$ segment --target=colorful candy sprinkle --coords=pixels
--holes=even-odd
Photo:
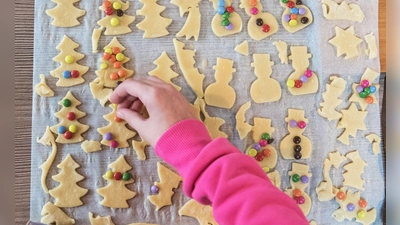
[[[118,2],[117,1],[113,3],[113,7],[116,11],[117,10],[121,9],[122,5]]]
[[[372,85],[368,88],[370,88],[371,93],[375,93],[376,91],[376,87],[373,85]]]
[[[125,181],[129,181],[131,177],[129,173],[125,172],[122,177],[123,180]]]
[[[351,212],[354,211],[355,207],[356,206],[352,203],[349,203],[347,206],[347,210]]]
[[[100,65],[100,69],[107,69],[108,68],[108,64],[105,63],[101,63]]]
[[[294,174],[292,177],[292,181],[296,183],[300,181],[300,176],[298,174]]]
[[[312,70],[308,69],[304,72],[304,75],[308,78],[310,78],[312,75]]]
[[[230,23],[226,26],[224,27],[228,30],[232,30],[233,29],[233,25],[234,24]]]
[[[289,22],[291,20],[291,16],[289,14],[285,14],[284,16],[284,20],[287,22]]]
[[[114,173],[110,170],[108,170],[105,175],[107,179],[112,179],[114,175]]]
[[[70,71],[66,70],[63,72],[63,76],[66,80],[67,79],[71,77],[71,75]]]
[[[269,140],[270,139],[270,135],[267,133],[263,133],[261,137],[262,139]]]
[[[305,184],[309,182],[309,177],[305,175],[304,175],[302,176],[301,177],[301,182]]]
[[[256,21],[256,25],[258,26],[262,26],[263,24],[263,19],[261,18],[257,18]]]
[[[253,146],[253,148],[257,150],[258,152],[261,148],[261,145],[259,143],[255,143]]]
[[[66,127],[64,126],[59,126],[58,129],[58,133],[63,134],[66,132]]]
[[[271,156],[271,150],[267,149],[266,148],[263,152],[263,154],[266,158],[267,157]]]
[[[72,103],[71,102],[69,99],[64,99],[63,101],[63,105],[64,107],[68,107],[71,106]]]
[[[115,172],[113,177],[114,177],[115,180],[121,180],[122,178],[122,174],[119,172]]]
[[[364,89],[360,84],[358,87],[357,85],[356,91],[359,93],[363,91]]]
[[[113,137],[112,133],[108,132],[104,135],[104,139],[110,141],[114,138]]]
[[[358,203],[361,208],[366,208],[368,204],[367,205],[367,201],[364,199],[360,199]]]
[[[286,84],[287,84],[287,86],[291,88],[294,87],[295,83],[295,81],[290,79],[289,79]]]
[[[306,123],[303,121],[299,121],[297,124],[298,127],[302,129],[304,129],[306,127]]]
[[[264,169],[262,170],[266,173],[268,173],[270,170],[270,168],[266,166],[261,168]]]
[[[258,13],[258,8],[254,7],[250,9],[250,13],[253,15],[257,15]]]
[[[263,24],[262,27],[262,31],[266,33],[270,31],[270,26],[267,24]]]
[[[67,139],[71,139],[73,135],[72,132],[68,131],[67,130],[64,134],[64,137]]]
[[[297,122],[294,120],[290,120],[289,123],[289,125],[293,128],[297,127]]]
[[[368,104],[372,104],[374,101],[373,97],[371,96],[367,96],[365,99],[365,100]]]
[[[366,212],[364,210],[360,210],[357,214],[357,217],[360,219],[364,219],[366,216]]]
[[[293,139],[293,141],[296,145],[297,144],[301,143],[301,138],[299,136],[295,136]]]
[[[253,148],[249,150],[249,154],[251,157],[255,157],[257,154],[258,153],[256,149]]]
[[[115,27],[119,25],[119,20],[116,18],[112,18],[110,21],[111,26]]]
[[[298,88],[302,87],[303,83],[301,80],[296,80],[295,83],[294,87],[295,86],[297,88]]]
[[[360,85],[364,88],[368,87],[369,85],[369,81],[367,80],[362,80]]]
[[[287,7],[291,8],[295,7],[295,3],[292,1],[288,1],[287,3]]]
[[[71,64],[75,62],[75,60],[73,56],[69,55],[68,54],[65,58],[65,62],[68,64]]]
[[[290,20],[289,22],[289,26],[293,27],[297,26],[297,20]]]
[[[298,14],[299,13],[299,9],[295,7],[294,7],[290,9],[290,12],[293,14]]]
[[[257,153],[255,157],[256,160],[258,161],[262,161],[264,159],[264,155],[261,153]]]
[[[299,8],[298,12],[300,16],[301,15],[304,15],[306,12],[305,8]]]
[[[226,11],[230,13],[233,13],[234,11],[234,7],[230,6],[228,6],[227,8],[226,6]]]
[[[227,19],[223,19],[221,23],[223,27],[224,26],[228,26],[230,23],[231,22]]]
[[[69,126],[68,130],[72,133],[76,133],[77,129],[78,129],[76,125],[73,124]]]
[[[299,196],[298,198],[297,196],[296,202],[297,200],[297,204],[304,204],[305,202],[305,198],[303,196]]]
[[[301,21],[302,24],[307,24],[309,21],[310,20],[306,17],[302,17],[300,21]]]
[[[114,72],[110,74],[110,79],[113,80],[117,80],[119,78],[118,73]]]
[[[118,146],[118,142],[114,140],[111,140],[110,142],[110,146],[113,148],[117,148]]]
[[[294,189],[293,192],[293,196],[298,197],[299,197],[303,194],[302,193],[299,189]]]
[[[262,138],[259,142],[260,146],[264,147],[268,145],[268,144],[267,140],[263,139]]]
[[[343,191],[339,191],[336,196],[339,200],[344,200],[346,197],[345,193]]]
[[[159,190],[158,186],[154,185],[152,187],[151,185],[150,191],[154,194],[158,194]]]

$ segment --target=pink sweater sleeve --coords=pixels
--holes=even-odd
[[[212,204],[214,217],[220,225],[244,225],[272,224],[287,225],[291,224],[302,225],[309,225],[307,220],[300,209],[292,199],[274,186],[259,165],[250,157],[241,152],[224,138],[219,138],[212,140],[202,122],[195,120],[184,120],[174,125],[160,138],[155,147],[156,154],[174,167],[184,179],[183,188],[185,194],[203,204]]]

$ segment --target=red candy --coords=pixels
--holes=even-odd
[[[67,130],[64,134],[64,137],[67,139],[71,139],[73,135],[72,132],[68,131]]]
[[[360,199],[358,203],[361,208],[366,208],[367,206],[367,201],[363,199],[361,199],[361,201]]]
[[[113,47],[112,50],[113,54],[118,55],[116,54],[120,53],[120,48],[116,47]]]
[[[126,73],[125,74],[125,70],[122,70],[122,69],[118,71],[118,76],[121,78],[125,77]]]
[[[336,196],[339,200],[344,200],[346,196],[344,192],[343,191],[339,191]]]
[[[267,149],[266,148],[263,152],[263,154],[265,157],[269,157],[271,154],[271,150]]]
[[[113,9],[111,7],[107,7],[105,10],[106,15],[111,16],[113,13]]]
[[[119,77],[117,73],[114,72],[110,74],[110,79],[113,80],[117,80]]]
[[[117,148],[118,146],[118,142],[114,140],[111,140],[110,142],[110,146],[113,148]]]
[[[303,87],[302,86],[303,82],[300,80],[296,80],[295,83],[294,87],[295,86],[297,88]]]
[[[267,24],[263,24],[261,28],[262,28],[262,31],[266,33],[270,31],[270,26]]]
[[[288,7],[291,8],[295,7],[295,3],[293,1],[289,1],[287,4]]]
[[[113,67],[114,65],[114,68],[118,69],[122,67],[122,63],[117,61],[118,62],[114,62]]]
[[[119,172],[115,172],[114,175],[114,179],[117,180],[121,180],[122,178],[122,174]]]
[[[109,53],[105,52],[103,53],[103,57],[105,60],[109,60],[111,56]]]
[[[67,119],[71,121],[75,119],[76,117],[75,113],[73,112],[68,112],[67,117]]]
[[[74,78],[78,78],[80,74],[79,71],[75,70],[74,69],[71,73],[71,76]]]
[[[228,6],[226,9],[227,12],[232,13],[234,12],[234,8],[232,6]]]
[[[257,161],[262,161],[264,159],[264,155],[260,153],[256,153],[258,154],[255,156],[255,158]]]
[[[267,140],[263,139],[262,138],[259,142],[260,146],[264,147],[267,146],[268,142]]]

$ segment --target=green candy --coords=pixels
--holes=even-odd
[[[222,15],[223,18],[228,19],[230,17],[230,13],[226,11],[226,13],[225,11]]]
[[[282,0],[282,3],[286,3],[284,4],[288,3],[289,0]]]
[[[125,172],[122,177],[123,180],[125,181],[129,181],[131,177],[129,173]]]
[[[269,140],[270,139],[270,135],[267,133],[263,133],[261,137],[261,138],[265,140]]]
[[[300,181],[300,176],[298,174],[294,174],[292,177],[292,181],[296,183]]]
[[[371,91],[369,87],[366,87],[366,89],[365,87],[363,91],[367,93],[368,95],[372,92]]]
[[[362,98],[366,98],[369,94],[367,92],[363,91],[359,93],[359,96]]]
[[[68,99],[64,99],[63,101],[63,105],[64,107],[68,107],[71,106],[71,101]]]
[[[227,19],[223,19],[222,22],[223,27],[224,26],[228,26],[230,23],[231,22]]]

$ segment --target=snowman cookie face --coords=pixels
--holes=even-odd
[[[293,33],[303,29],[308,26],[313,22],[313,16],[309,8],[301,3],[301,1],[297,0],[279,0],[281,6],[285,8],[285,9],[282,15],[281,20],[283,26],[288,32]]]

